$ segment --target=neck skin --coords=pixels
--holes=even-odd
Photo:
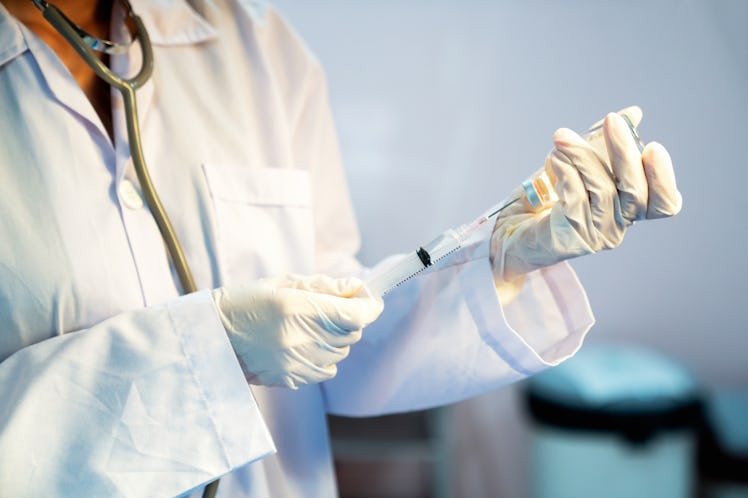
[[[31,0],[1,0],[8,11],[45,42],[53,50],[68,69],[88,98],[99,116],[110,137],[112,136],[112,126],[110,92],[109,86],[101,80],[96,75],[65,39],[46,21]],[[109,25],[113,0],[57,0],[52,3],[81,28],[96,37],[104,39],[109,38]]]

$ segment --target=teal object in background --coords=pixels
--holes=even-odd
[[[699,468],[701,480],[701,497],[706,498],[748,498],[748,392],[745,388],[722,389],[710,393],[704,404],[704,425],[699,448]]]
[[[661,498],[690,498],[695,488],[694,468],[696,445],[695,430],[699,419],[700,395],[698,385],[686,369],[671,359],[647,349],[625,346],[586,347],[567,362],[531,379],[526,390],[526,400],[533,421],[531,459],[532,493],[536,498],[579,498],[594,497],[623,498],[649,496]]]
[[[547,399],[571,407],[589,410],[615,412],[649,412],[677,407],[698,396],[698,387],[692,376],[683,366],[666,356],[645,348],[630,346],[588,346],[582,348],[575,357],[534,377],[530,383],[530,392]]]

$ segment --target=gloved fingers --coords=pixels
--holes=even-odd
[[[348,278],[335,279],[334,290],[335,290],[334,294],[342,297],[350,297],[359,296],[365,288],[365,285],[361,279],[354,277],[346,277]],[[366,297],[372,297],[370,294]]]
[[[244,364],[242,366],[248,383],[275,387],[282,386],[295,389],[302,385],[328,380],[335,376],[337,369],[336,364],[346,358],[350,352],[350,348],[346,346],[338,348],[327,345],[322,342],[313,343],[285,349],[284,353],[273,362],[259,366],[255,364],[253,369]],[[240,364],[244,362],[240,357]]]
[[[348,332],[359,330],[376,320],[383,310],[384,305],[381,298],[367,297],[341,297],[325,294],[310,293],[308,302],[313,307],[320,324],[331,331],[339,333],[343,331]]]
[[[619,114],[611,113],[604,119],[604,134],[609,157],[611,162],[623,218],[631,222],[644,219],[647,215],[648,203],[648,192],[647,181],[642,163],[642,156],[627,124]]]
[[[340,278],[334,278],[323,274],[305,275],[289,274],[269,279],[274,282],[276,286],[280,287],[296,289],[347,297],[354,295],[360,291],[364,284],[360,279],[354,277]]]
[[[628,117],[632,124],[634,128],[637,128],[641,122],[643,117],[643,113],[642,109],[638,106],[634,105],[635,106],[630,106],[620,110],[616,113],[620,116],[624,115]]]
[[[347,346],[326,348],[324,352],[315,358],[317,366],[325,367],[336,364],[348,357],[350,353],[350,346]]]
[[[313,363],[304,355],[296,351],[290,352],[296,366],[286,377],[291,379],[296,386],[313,383],[317,383],[332,379],[337,373],[337,361],[333,361],[328,363],[321,361]],[[318,361],[323,358],[317,358]],[[347,356],[347,351],[344,357]]]
[[[271,288],[272,293],[267,296],[262,296],[263,306],[266,310],[272,309],[277,320],[294,317],[310,326],[313,324],[335,334],[346,335],[350,332],[361,329],[375,320],[383,310],[383,302],[381,298],[367,297],[341,297],[330,294],[287,287]]]
[[[264,385],[284,385],[292,389],[302,384],[327,380],[335,375],[335,365],[349,354],[349,346],[361,339],[361,329],[376,318],[382,311],[383,301],[369,297],[353,298],[341,297],[323,291],[357,290],[363,284],[355,279],[343,279],[343,283],[337,280],[322,276],[302,277],[292,275],[259,281],[240,286],[213,290],[213,297],[219,314],[248,381]]]
[[[649,201],[647,209],[646,218],[653,219],[673,216],[681,210],[682,204],[682,197],[677,188],[675,176],[671,158],[665,147],[658,143],[652,141],[644,149],[642,156],[644,171],[647,180]]]
[[[362,333],[362,329],[344,329],[334,322],[325,317],[320,315],[316,320],[316,325],[314,333],[316,340],[330,348],[337,348],[349,346],[355,344],[361,339]]]
[[[570,164],[576,168],[584,184],[589,201],[589,208],[593,226],[603,234],[608,234],[610,229],[611,221],[620,226],[624,226],[625,222],[620,212],[620,206],[616,188],[609,166],[600,158],[592,147],[579,135],[568,129],[563,128],[556,131],[553,137],[555,148],[551,155],[552,162],[559,164],[564,163]],[[585,192],[568,192],[578,203],[581,199]],[[562,193],[557,192],[560,198]]]
[[[634,127],[637,128],[641,122],[643,116],[643,112],[639,106],[634,105],[622,109],[615,113],[620,116],[624,115],[628,117]],[[601,129],[606,118],[604,117],[596,122],[590,126],[585,134],[589,133],[593,131],[597,131]]]
[[[561,153],[551,153],[549,164],[555,181],[554,187],[559,197],[557,205],[561,206],[565,215],[575,229],[587,237],[589,231],[587,227],[593,227],[593,222],[589,202],[589,196],[581,174],[568,157]]]

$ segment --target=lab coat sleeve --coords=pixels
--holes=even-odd
[[[503,307],[497,296],[489,256],[491,227],[487,223],[484,230],[477,232],[467,245],[443,263],[400,287],[385,298],[385,309],[381,317],[364,331],[362,341],[351,348],[350,357],[338,364],[338,376],[323,385],[328,411],[348,415],[371,415],[422,408],[453,402],[526,377],[566,358],[576,351],[593,322],[586,295],[569,265],[561,264],[528,275],[517,296]],[[360,240],[345,182],[322,71],[312,63],[303,80],[305,89],[294,122],[296,132],[294,145],[299,161],[307,164],[314,182],[316,253],[317,270],[334,276],[364,272],[355,258]]]
[[[328,410],[333,413],[355,416],[365,416],[432,407],[461,400],[530,376],[571,356],[580,346],[593,321],[586,297],[573,271],[564,263],[527,275],[524,284],[512,302],[502,305],[496,293],[489,255],[490,226],[464,249],[385,296],[385,309],[381,317],[364,331],[362,341],[352,347],[350,357],[339,364],[338,376],[324,385]]]
[[[383,315],[364,331],[362,340],[351,348],[350,356],[338,364],[338,376],[322,385],[329,412],[347,415],[371,415],[424,408],[457,401],[524,378],[565,359],[577,350],[593,321],[585,293],[571,268],[564,263],[529,274],[512,303],[500,303],[495,287],[489,254],[491,226],[485,223],[484,229],[475,232],[464,248],[386,296]],[[302,90],[291,103],[296,161],[308,167],[313,183],[317,271],[338,276],[365,273],[355,257],[360,240],[343,172],[335,130],[328,103],[324,73],[311,56],[301,86]]]
[[[119,314],[86,330],[58,336],[21,349],[0,363],[0,496],[27,497],[52,496],[173,497],[244,464],[273,453],[273,443],[239,367],[208,291],[184,296],[160,306]]]

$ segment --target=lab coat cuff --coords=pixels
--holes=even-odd
[[[522,375],[532,375],[550,366],[556,365],[573,355],[579,348],[594,322],[588,299],[575,273],[567,263],[562,263],[527,274],[524,281],[511,302],[502,304],[496,289],[490,259],[490,240],[484,239],[474,247],[475,254],[482,256],[469,262],[460,277],[467,292],[474,294],[475,299],[470,300],[472,312],[484,341]]]
[[[224,462],[217,462],[211,480],[236,468],[274,453],[276,448],[251,391],[245,379],[221,321],[217,309],[209,291],[199,291],[168,303],[167,307],[177,333],[181,339],[182,346],[196,385],[201,391],[209,417],[213,424],[216,442],[222,449],[225,458]]]

